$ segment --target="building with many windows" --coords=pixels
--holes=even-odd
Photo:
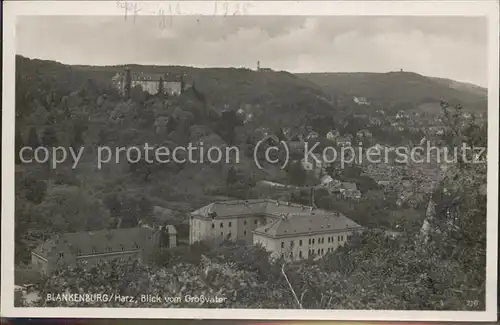
[[[249,244],[258,244],[277,255],[292,259],[298,259],[321,256],[344,244],[353,233],[362,231],[362,227],[342,214],[337,212],[325,211],[308,206],[266,199],[258,199],[254,200],[245,200],[223,201],[214,202],[195,211],[190,214],[190,244],[204,240],[239,240]]]
[[[153,95],[162,94],[166,94],[170,96],[178,96],[185,90],[184,75],[174,75],[166,73],[165,74],[151,73],[134,73],[129,69],[125,69],[125,72],[118,73],[112,78],[112,82],[121,95],[127,97],[129,94],[131,89],[138,86],[144,91]]]
[[[174,227],[170,225],[153,227],[145,226],[130,228],[108,229],[94,231],[71,233],[56,235],[41,244],[32,251],[31,255],[33,267],[46,277],[54,271],[63,267],[74,267],[78,265],[91,265],[101,260],[124,259],[141,259],[145,253],[153,251],[157,247],[176,247],[176,231]]]

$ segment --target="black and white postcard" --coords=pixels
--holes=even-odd
[[[10,317],[73,317],[431,321],[495,321],[497,316],[498,136],[499,124],[499,9],[497,1],[291,1],[162,1],[13,1],[4,3],[3,40],[2,245],[1,314]]]

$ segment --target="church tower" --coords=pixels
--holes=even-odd
[[[257,61],[257,71],[260,71],[260,61]]]

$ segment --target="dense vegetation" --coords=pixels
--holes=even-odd
[[[262,194],[255,185],[261,178],[306,184],[309,176],[292,166],[285,172],[267,165],[264,171],[256,169],[249,154],[259,136],[254,133],[258,127],[266,126],[277,133],[281,125],[309,123],[316,129],[327,129],[329,123],[336,124],[335,105],[323,98],[323,92],[310,83],[285,72],[260,75],[243,69],[186,69],[195,85],[178,98],[157,98],[134,88],[131,100],[123,101],[107,82],[118,68],[70,67],[55,63],[18,57],[16,92],[16,146],[30,145],[86,147],[80,164],[73,170],[71,160],[52,170],[48,164],[16,164],[16,265],[27,263],[31,247],[55,233],[99,229],[118,225],[133,226],[150,215],[154,205],[162,206],[179,212],[169,222],[185,230],[184,213],[220,197],[257,197]],[[119,261],[103,263],[95,267],[61,270],[59,275],[39,281],[40,293],[70,291],[119,293],[123,295],[155,294],[176,295],[216,295],[228,298],[223,305],[206,305],[202,307],[387,309],[480,310],[485,308],[486,218],[486,165],[460,163],[448,170],[432,197],[435,204],[435,215],[426,219],[430,226],[424,237],[417,236],[420,223],[408,222],[402,236],[390,239],[382,232],[370,230],[352,240],[344,247],[320,260],[293,264],[271,258],[259,247],[246,247],[238,243],[205,243],[152,253],[148,262]],[[244,148],[245,155],[239,164],[129,164],[125,162],[104,165],[100,171],[95,165],[96,146],[105,145],[112,148],[142,144],[176,146],[202,140],[207,144],[222,145],[235,144]],[[319,196],[317,203],[328,209],[357,209],[352,217],[364,225],[379,226],[376,220],[385,216],[379,189],[370,179],[363,179],[357,170],[346,170],[340,177],[358,177],[364,193],[371,193],[366,201],[353,206]],[[444,137],[450,146],[465,142],[486,146],[484,128],[464,123],[454,109],[443,103],[442,107],[451,133]],[[253,109],[255,120],[247,123],[235,110],[240,107]]]

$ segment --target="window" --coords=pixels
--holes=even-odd
[[[222,231],[221,233],[221,237],[225,236],[224,235]]]
[[[216,225],[212,224],[212,229],[216,227],[214,226]]]
[[[247,225],[247,221],[245,219],[243,223],[245,225]]]
[[[230,239],[231,239],[231,232],[229,232],[227,238]]]
[[[290,257],[293,258],[293,252],[290,252]]]
[[[320,255],[321,250],[319,248],[317,251],[318,256],[319,255]]]
[[[299,251],[299,257],[302,258],[302,251]]]
[[[281,244],[281,248],[284,248],[284,242],[282,240]]]
[[[223,228],[223,223],[221,221],[220,225],[220,228]]]
[[[312,240],[312,244],[314,244],[315,243],[315,239],[313,238]]]
[[[107,251],[110,252],[112,251],[111,247],[107,247]]]
[[[308,241],[309,245],[311,245],[311,241],[310,237]]]
[[[258,221],[256,220],[254,220],[254,224],[257,225]]]
[[[62,252],[59,253],[59,258],[64,258],[64,253]]]
[[[302,246],[302,240],[299,240],[299,246]]]
[[[283,252],[282,254],[281,252],[281,258],[285,257],[284,256]]]
[[[321,249],[321,253],[323,256],[324,253],[324,249]]]
[[[290,240],[290,247],[293,247],[294,245],[293,239],[291,242]]]
[[[327,243],[330,243],[331,239],[329,236],[327,241],[329,242]]]
[[[342,237],[338,236],[338,241],[342,240],[340,238]]]
[[[245,229],[244,234],[246,237],[247,232]]]
[[[232,222],[229,222],[228,225],[230,228],[232,226]]]

